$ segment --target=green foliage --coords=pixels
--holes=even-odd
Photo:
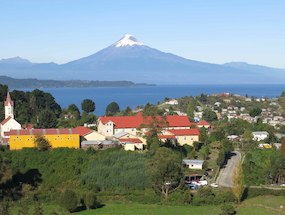
[[[51,146],[50,145],[49,141],[42,135],[37,136],[35,137],[35,141],[36,147],[37,147],[39,151],[45,151],[49,150]]]
[[[57,124],[57,118],[55,114],[50,110],[48,109],[44,109],[38,116],[37,122],[36,125],[37,128],[54,128]]]
[[[96,153],[95,159],[90,162],[87,172],[83,175],[82,179],[82,183],[86,186],[91,188],[97,186],[103,191],[110,191],[119,193],[122,191],[138,189],[138,190],[143,189],[149,187],[148,178],[145,173],[146,169],[146,162],[149,155],[123,151],[117,150],[111,150],[109,151],[101,151],[100,153]]]
[[[180,184],[181,180],[183,177],[181,161],[180,155],[167,148],[162,147],[162,148],[157,149],[155,153],[148,163],[148,173],[150,177],[152,187],[156,193],[163,196],[163,197],[167,198],[169,194],[175,190]]]
[[[217,116],[215,112],[209,109],[205,109],[203,113],[203,114],[202,118],[207,121],[210,122],[216,121],[217,120]]]
[[[159,116],[163,115],[164,111],[160,109],[156,106],[149,103],[148,103],[144,106],[143,111],[143,115],[144,117],[149,116],[157,116],[161,115]]]
[[[40,90],[37,89],[31,92],[26,92],[15,90],[11,92],[11,96],[12,98],[15,102],[15,115],[17,119],[21,124],[30,123],[36,123],[40,114],[46,109],[50,111],[58,118],[61,113],[61,108],[55,101],[54,97],[49,93],[44,92]]]
[[[120,112],[120,108],[118,104],[115,102],[111,102],[106,108],[105,115],[108,116],[113,116]]]
[[[11,173],[10,160],[6,157],[0,153],[0,186],[3,182],[4,183],[10,179],[11,177]],[[1,194],[0,192],[0,196],[1,198]]]
[[[246,154],[243,164],[243,168],[245,183],[247,185],[255,185],[266,184],[271,183],[272,179],[272,175],[271,177],[270,174],[272,166],[272,160],[273,158],[278,156],[279,152],[274,149],[266,149],[262,150],[258,149],[254,149],[252,150]]]
[[[285,196],[285,191],[284,189],[278,190],[263,188],[256,188],[248,187],[250,188],[246,188],[245,193],[245,198],[250,199],[248,198],[253,198],[259,196],[264,196],[268,195],[275,196]]]
[[[95,111],[95,103],[90,99],[84,99],[82,103],[81,102],[81,106],[82,110],[86,112],[86,113],[90,113]]]
[[[74,211],[77,207],[78,203],[78,199],[76,193],[74,191],[70,190],[65,190],[61,195],[59,201],[60,205],[68,211],[70,212]]]
[[[261,108],[257,107],[253,107],[255,108],[250,109],[249,114],[251,117],[259,116],[260,115],[262,111]]]
[[[235,213],[235,207],[231,204],[225,204],[221,206],[221,215],[234,215]]]
[[[92,192],[87,192],[84,196],[84,203],[87,208],[88,209],[97,208],[99,204],[97,201],[95,194]]]

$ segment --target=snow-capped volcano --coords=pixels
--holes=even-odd
[[[138,45],[136,46],[140,46],[144,44],[140,42],[135,38],[135,37],[129,34],[127,34],[113,45],[116,47],[131,46]]]
[[[61,80],[71,79],[76,80],[105,80],[109,81],[126,80],[139,83],[182,84],[191,84],[195,83],[204,84],[218,84],[259,83],[285,83],[285,70],[279,70],[272,68],[261,69],[255,66],[245,65],[228,64],[222,65],[196,61],[184,58],[170,53],[166,53],[150,47],[137,40],[134,36],[127,34],[123,38],[109,46],[93,54],[61,65],[53,64],[37,64],[29,63],[24,60],[17,58],[0,61],[0,75],[5,75],[16,78],[27,78],[48,79],[53,76],[54,79]]]

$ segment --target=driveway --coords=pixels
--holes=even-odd
[[[230,159],[228,159],[226,166],[220,170],[220,172],[216,182],[219,186],[224,187],[232,187],[232,179],[234,171],[238,163],[241,159],[241,155],[240,152],[236,151],[234,151],[230,153],[232,154],[232,155]]]

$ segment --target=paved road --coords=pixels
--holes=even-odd
[[[241,160],[241,156],[240,152],[234,151],[233,150],[231,158],[228,161],[226,166],[220,170],[220,172],[216,182],[219,186],[226,187],[232,187],[232,179],[233,173],[235,169],[235,168],[240,160]]]

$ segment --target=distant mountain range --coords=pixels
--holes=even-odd
[[[4,84],[8,86],[10,89],[27,88],[32,88],[30,89],[39,88],[53,88],[72,87],[76,88],[85,87],[125,87],[144,86],[149,86],[151,85],[141,83],[141,84],[134,83],[130,81],[95,81],[73,80],[67,81],[53,80],[49,80],[27,79],[16,79],[5,76],[0,76],[0,84]]]
[[[4,75],[16,78],[28,78],[47,79],[64,80],[68,79],[77,80],[102,80],[109,81],[126,80],[134,82],[139,82],[161,84],[250,84],[281,83],[285,83],[285,69],[279,69],[256,65],[253,65],[241,62],[234,62],[221,65],[202,62],[191,60],[168,53],[163,52],[144,45],[131,35],[125,35],[122,39],[108,47],[94,54],[65,64],[45,63],[33,63],[25,59],[19,57],[0,60],[0,75]]]

